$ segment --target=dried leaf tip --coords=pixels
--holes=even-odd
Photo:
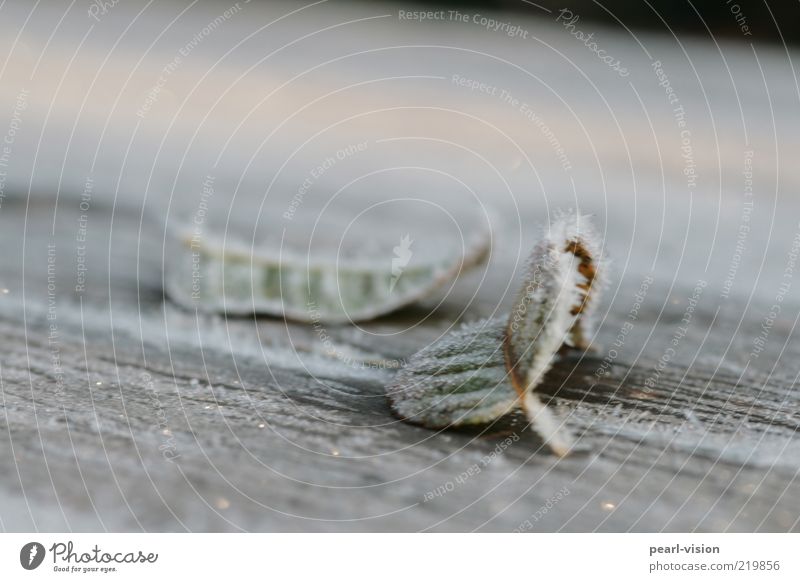
[[[591,331],[590,320],[602,282],[601,275],[603,270],[599,240],[588,217],[569,212],[558,214],[533,249],[521,290],[518,294],[507,324],[503,345],[506,366],[513,386],[532,426],[556,453],[563,456],[572,448],[572,437],[557,418],[541,401],[535,392],[563,345],[585,348]]]

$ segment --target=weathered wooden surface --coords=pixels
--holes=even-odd
[[[289,530],[783,531],[800,529],[800,462],[797,322],[800,296],[793,243],[798,231],[798,89],[788,52],[777,49],[595,31],[606,50],[624,60],[632,75],[621,79],[549,15],[518,21],[530,34],[527,39],[503,37],[471,24],[399,21],[395,7],[317,6],[258,30],[298,5],[243,5],[171,71],[143,118],[136,115],[163,69],[224,6],[197,4],[173,22],[182,7],[151,7],[125,32],[143,5],[121,2],[96,22],[64,3],[31,8],[26,2],[5,2],[0,10],[2,116],[10,120],[21,90],[26,89],[0,205],[0,328],[4,339],[0,360],[0,528],[7,530]],[[327,327],[338,355],[327,355],[318,328],[274,320],[196,315],[162,298],[164,230],[140,207],[196,209],[200,184],[213,174],[218,195],[234,197],[233,212],[284,211],[309,170],[340,148],[366,140],[368,150],[337,165],[316,186],[326,193],[379,168],[421,166],[454,175],[499,210],[490,266],[460,281],[451,293],[362,327]],[[434,432],[400,422],[391,416],[383,391],[398,363],[457,323],[508,310],[524,256],[547,212],[570,205],[595,214],[614,264],[593,353],[568,355],[550,373],[546,388],[589,453],[558,460],[515,417],[482,430]],[[698,186],[689,189],[677,120],[652,65],[659,59],[686,113]],[[538,113],[552,135],[498,95],[471,91],[451,81],[454,74],[504,89]],[[406,174],[380,183],[405,195],[428,178]],[[85,289],[76,293],[78,255],[85,245]],[[752,149],[753,197],[746,196],[744,170]],[[89,209],[79,206],[88,175],[93,179]],[[278,172],[290,189],[267,188]],[[570,166],[553,149],[556,135]]]

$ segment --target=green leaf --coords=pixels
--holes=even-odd
[[[409,421],[431,428],[486,423],[505,414],[515,406],[518,398],[510,382],[506,371],[502,347],[506,318],[494,318],[467,325],[449,333],[415,354],[404,368],[400,370],[387,390],[392,407],[399,416]]]
[[[389,390],[389,398],[393,408],[401,418],[432,428],[489,422],[508,412],[519,404],[525,411],[533,427],[558,455],[565,455],[572,448],[572,438],[559,419],[540,400],[535,392],[563,346],[585,348],[591,330],[589,323],[599,290],[603,265],[596,236],[587,218],[570,213],[558,215],[533,249],[525,277],[508,319],[495,318],[468,325],[450,333],[412,356],[407,366],[399,372]]]

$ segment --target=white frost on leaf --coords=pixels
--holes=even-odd
[[[399,372],[389,390],[389,397],[395,411],[403,418],[432,428],[490,422],[519,405],[525,412],[532,426],[556,453],[563,456],[572,448],[572,437],[554,413],[538,397],[536,391],[563,346],[584,349],[591,334],[590,319],[602,282],[603,263],[598,238],[587,217],[563,212],[557,216],[532,251],[523,283],[507,320],[497,319],[485,320],[452,332],[414,355],[406,368]]]
[[[502,318],[493,318],[462,326],[415,354],[397,374],[387,393],[395,412],[402,418],[430,428],[443,428],[449,426],[487,423],[515,408],[517,399],[509,383],[503,357],[502,342],[506,321]]]

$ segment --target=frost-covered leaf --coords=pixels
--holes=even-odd
[[[556,219],[533,250],[524,282],[512,309],[503,341],[506,363],[512,383],[533,426],[557,454],[565,454],[571,446],[571,438],[566,430],[535,394],[535,390],[552,364],[563,345],[585,348],[589,330],[588,323],[599,285],[598,272],[599,249],[596,236],[587,217],[565,213]]]
[[[405,367],[399,371],[388,391],[389,399],[396,413],[404,419],[432,428],[438,428],[454,425],[485,423],[503,415],[516,405],[517,397],[508,379],[502,349],[502,342],[506,323],[505,318],[494,318],[466,325],[446,335],[414,355]]]
[[[346,323],[367,320],[383,315],[426,297],[449,284],[466,271],[485,262],[491,250],[492,218],[482,205],[464,200],[450,191],[433,188],[411,198],[398,198],[395,191],[381,193],[356,189],[332,196],[322,193],[280,205],[270,192],[266,202],[245,197],[244,204],[219,192],[201,201],[204,205],[167,223],[168,238],[165,286],[172,301],[193,310],[231,314],[263,313],[304,322]],[[279,188],[275,195],[285,195],[287,190]],[[442,211],[450,218],[443,222]],[[261,213],[259,203],[266,204]]]
[[[508,318],[495,318],[468,325],[450,333],[412,356],[407,366],[398,373],[388,393],[393,409],[403,418],[433,428],[448,426],[489,422],[521,404],[533,426],[556,453],[564,456],[572,446],[571,437],[551,411],[540,400],[534,392],[564,345],[584,348],[590,333],[589,320],[600,285],[600,249],[587,218],[564,213],[557,217],[533,249],[524,280]]]

